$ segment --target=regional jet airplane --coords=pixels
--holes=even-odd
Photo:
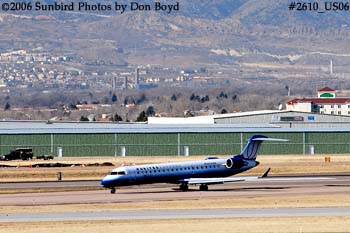
[[[116,192],[115,187],[122,186],[147,184],[156,183],[171,183],[178,184],[181,191],[188,191],[188,185],[199,185],[199,189],[202,191],[207,191],[210,184],[220,184],[228,182],[250,181],[255,180],[261,177],[229,177],[230,176],[246,171],[259,165],[259,162],[256,161],[257,154],[263,141],[286,141],[288,140],[271,138],[261,135],[252,135],[249,140],[248,143],[240,154],[227,159],[222,159],[215,157],[210,157],[204,160],[155,164],[140,165],[132,166],[124,166],[116,168],[100,182],[102,186],[111,189],[112,194]],[[263,177],[267,176],[268,170],[262,177]]]

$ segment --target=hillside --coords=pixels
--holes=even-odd
[[[350,14],[340,12],[327,12],[323,14],[312,12],[305,12],[289,11],[286,1],[282,0],[273,1],[267,0],[242,0],[194,1],[180,0],[180,12],[169,14],[154,12],[129,12],[122,14],[107,12],[95,12],[90,14],[86,12],[69,12],[49,13],[45,15],[50,17],[40,17],[39,12],[32,12],[14,15],[2,14],[0,18],[1,22],[0,51],[6,51],[11,49],[34,48],[41,47],[48,51],[52,51],[56,53],[73,52],[87,59],[104,59],[119,64],[142,64],[150,61],[155,64],[170,63],[181,66],[185,64],[195,65],[202,64],[232,64],[271,62],[279,64],[292,64],[311,65],[328,63],[330,58],[337,64],[344,66],[350,63],[349,55],[350,51],[348,44]],[[110,0],[94,0],[88,2],[109,4]],[[115,52],[122,47],[123,53]],[[154,1],[149,0],[139,1],[149,3]]]

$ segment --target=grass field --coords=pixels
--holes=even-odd
[[[330,155],[274,155],[272,156],[264,155],[258,157],[259,166],[249,171],[245,172],[245,175],[260,175],[270,167],[272,168],[270,175],[293,174],[299,174],[312,173],[316,174],[339,173],[345,173],[350,172],[350,155],[332,155],[330,164],[325,162],[325,157]],[[76,166],[60,168],[37,168],[32,165],[39,163],[47,163],[47,161],[35,160],[31,161],[1,161],[0,164],[18,166],[14,168],[0,168],[0,182],[11,181],[52,181],[57,180],[57,172],[62,172],[64,180],[78,180],[101,179],[115,167],[111,166]],[[186,161],[202,159],[206,157],[200,156],[180,157],[158,156],[156,157],[96,157],[92,158],[88,157],[78,158],[55,158],[51,163],[67,163],[72,164],[76,163],[83,164],[101,164],[105,162],[113,163],[116,166],[138,164]],[[28,166],[31,165],[31,168],[25,168],[22,166]]]
[[[106,232],[149,233],[165,232],[170,233],[176,233],[180,232],[184,233],[209,232],[221,233],[236,232],[258,233],[265,232],[277,232],[286,233],[291,232],[295,233],[310,232],[316,233],[327,232],[350,232],[350,217],[287,217],[261,218],[241,218],[207,219],[193,219],[171,220],[128,220],[106,221],[92,221],[58,222],[11,223],[0,223],[0,233],[15,233],[19,232],[34,233],[45,233],[49,232],[72,233],[78,232],[91,233],[95,233],[102,230]]]

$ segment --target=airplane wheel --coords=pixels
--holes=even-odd
[[[201,184],[199,189],[201,190],[199,191],[208,191],[208,186],[204,184]]]
[[[116,189],[115,188],[111,188],[110,192],[112,193],[110,194],[115,194],[116,193]]]
[[[180,186],[180,190],[185,191],[189,190],[188,189],[188,185],[186,184],[181,184]]]

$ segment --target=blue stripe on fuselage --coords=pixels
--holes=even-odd
[[[180,180],[192,178],[204,178],[225,177],[240,173],[258,165],[259,163],[255,161],[244,160],[244,166],[240,168],[233,168],[229,169],[225,167],[226,159],[211,159],[209,160],[187,162],[172,163],[156,164],[152,164],[136,166],[132,166],[122,167],[125,171],[125,175],[108,175],[101,181],[101,185],[108,188],[113,187],[120,186],[144,184],[157,183],[179,183]],[[112,171],[119,169],[121,168],[117,168]]]

